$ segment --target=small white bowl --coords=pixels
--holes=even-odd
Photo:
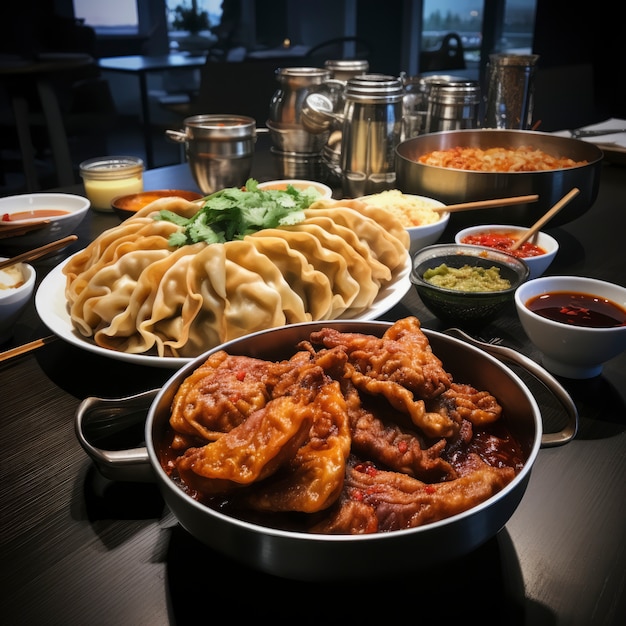
[[[33,212],[33,217],[19,221],[19,223],[26,223],[34,221],[49,220],[50,224],[22,235],[2,239],[2,247],[7,247],[28,249],[41,246],[72,234],[85,217],[90,206],[90,201],[79,195],[60,193],[29,193],[0,198],[0,220],[7,214],[11,216],[18,213]],[[68,211],[62,215],[47,217],[40,217],[36,215],[36,210],[50,209]],[[17,219],[14,223],[18,223]]]
[[[547,276],[528,281],[517,288],[514,299],[519,318],[524,330],[532,342],[542,353],[543,366],[556,375],[574,379],[585,379],[600,375],[603,364],[626,350],[626,325],[601,328],[578,326],[546,318],[528,309],[527,302],[539,295],[555,292],[568,292],[589,294],[611,301],[626,311],[626,288],[604,281],[585,277],[571,276]]]
[[[12,336],[14,325],[26,307],[33,293],[35,284],[36,274],[35,270],[31,265],[24,263],[18,263],[15,267],[21,273],[23,281],[21,285],[14,287],[8,286],[4,287],[0,287],[0,342],[4,342]],[[0,271],[0,283],[7,285],[13,284],[13,273],[10,268],[6,268]],[[0,260],[5,260],[3,256]]]
[[[416,226],[410,226],[410,212],[415,211],[417,217],[422,211],[437,207],[445,207],[444,203],[432,198],[411,194],[405,194],[398,190],[389,190],[378,193],[357,198],[369,204],[394,211],[405,224],[406,229],[410,236],[410,253],[414,254],[418,251],[437,242],[447,227],[451,214],[447,211],[437,212],[438,217],[436,221]]]
[[[299,191],[302,191],[310,187],[315,188],[323,199],[332,199],[332,189],[324,183],[309,180],[297,179],[282,179],[280,180],[276,180],[266,181],[258,184],[258,189],[271,189],[286,190],[287,185],[291,185]]]
[[[529,267],[530,273],[529,279],[533,279],[542,275],[547,269],[555,258],[559,248],[559,242],[553,237],[544,232],[540,231],[535,237],[531,238],[531,242],[544,249],[546,253],[541,255],[533,256],[524,256],[522,257]],[[527,227],[508,225],[494,224],[496,225],[481,225],[468,227],[458,231],[455,237],[455,242],[459,244],[463,244],[463,238],[472,235],[498,233],[511,233],[518,236],[522,236],[528,229]]]

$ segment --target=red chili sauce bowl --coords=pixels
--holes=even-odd
[[[527,232],[528,228],[519,226],[505,225],[480,225],[461,229],[455,236],[455,243],[460,244],[477,245],[506,252],[524,260],[530,268],[530,280],[543,274],[555,258],[559,248],[559,243],[555,238],[542,231],[537,233],[515,251],[509,249],[517,239]]]

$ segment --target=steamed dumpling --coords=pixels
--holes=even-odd
[[[252,332],[286,324],[356,315],[369,308],[399,269],[406,266],[408,235],[395,219],[358,201],[319,201],[305,212],[306,220],[292,226],[263,230],[239,240],[213,244],[199,243],[178,248],[169,246],[169,236],[180,228],[171,222],[153,219],[156,212],[166,209],[188,218],[198,212],[198,205],[179,198],[162,198],[152,203],[118,226],[106,231],[68,261],[63,271],[67,278],[65,290],[72,322],[80,333],[106,348],[136,354],[150,353],[165,356],[194,357],[216,345]]]

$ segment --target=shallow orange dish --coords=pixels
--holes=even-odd
[[[155,190],[120,196],[113,199],[111,206],[116,213],[122,220],[126,219],[155,200],[166,197],[180,197],[187,200],[192,201],[200,199],[204,197],[202,193],[184,190],[168,189],[166,190]]]

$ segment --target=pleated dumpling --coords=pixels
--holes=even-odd
[[[379,286],[391,280],[392,276],[391,270],[374,256],[369,246],[364,242],[359,239],[355,232],[327,215],[314,215],[312,214],[307,216],[306,220],[303,226],[314,225],[320,228],[329,235],[339,239],[350,246],[354,254],[358,255],[367,263],[368,267],[367,273],[371,274],[371,278]],[[361,266],[360,260],[356,265]]]
[[[147,265],[134,283],[132,289],[123,300],[118,311],[110,305],[107,325],[101,324],[94,335],[94,340],[100,346],[135,354],[144,353],[154,349],[160,356],[169,356],[174,354],[167,346],[172,343],[178,345],[184,345],[187,340],[189,328],[194,321],[202,304],[202,298],[190,288],[188,282],[189,266],[198,252],[206,247],[203,243],[177,249],[172,253]],[[106,296],[98,306],[101,313],[108,301]]]
[[[277,231],[273,237],[267,229],[263,236],[253,237],[248,237],[244,240],[250,243],[257,251],[267,257],[279,270],[292,289],[302,300],[304,308],[312,320],[329,319],[333,308],[334,295],[330,279],[324,272],[314,266],[303,252],[290,246],[282,230]]]
[[[305,212],[306,218],[322,215],[330,217],[333,221],[353,231],[362,242],[368,246],[373,257],[392,271],[405,263],[410,244],[409,234],[397,218],[392,214],[378,207],[374,207],[358,200],[320,200],[309,207]]]
[[[277,229],[266,229],[247,238],[254,246],[256,237],[260,239],[266,236],[283,238],[286,242],[290,249],[299,251],[313,268],[326,276],[329,282],[332,294],[330,310],[324,315],[323,319],[339,316],[352,306],[360,291],[360,286],[350,272],[348,266],[348,257],[335,250],[323,247],[319,238],[304,228],[304,222],[295,226]]]
[[[349,308],[362,309],[371,306],[379,291],[381,281],[373,277],[372,270],[372,265],[367,258],[372,256],[365,251],[362,246],[353,246],[351,242],[344,238],[337,232],[336,223],[332,220],[322,224],[316,222],[311,218],[293,226],[285,227],[285,237],[292,248],[298,249],[298,239],[294,240],[294,236],[306,234],[317,240],[319,245],[315,246],[316,251],[335,252],[342,261],[337,273],[331,275],[331,284],[334,292],[342,295],[343,299],[332,313],[333,317],[339,315]],[[317,254],[309,256],[309,261],[321,271],[326,264],[325,254],[322,258],[323,266],[319,265]]]

